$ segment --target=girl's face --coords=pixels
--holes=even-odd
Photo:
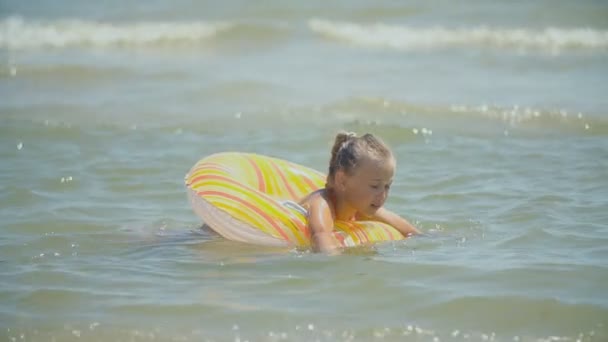
[[[361,213],[368,216],[374,215],[376,211],[383,206],[388,196],[395,170],[395,160],[392,158],[380,161],[365,158],[357,167],[351,175],[343,174],[342,185],[342,191],[343,197],[347,204]]]

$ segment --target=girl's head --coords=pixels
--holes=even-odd
[[[383,205],[388,193],[396,167],[396,162],[390,149],[383,141],[371,134],[365,134],[359,137],[352,133],[337,133],[332,151],[327,179],[326,188],[332,190],[352,207],[365,214],[372,214]]]

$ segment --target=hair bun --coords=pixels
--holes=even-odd
[[[350,141],[357,138],[357,134],[354,132],[347,132],[343,133],[344,138],[342,143],[341,144],[340,149],[344,148],[348,145]]]

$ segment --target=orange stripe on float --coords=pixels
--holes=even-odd
[[[284,172],[280,168],[275,162],[271,160],[269,162],[273,167],[277,174],[278,173],[286,187],[291,196],[293,200],[298,200],[297,196],[286,178]],[[303,233],[306,238],[310,236],[307,225],[303,221],[302,222],[296,214],[291,221],[295,224],[299,231]],[[289,210],[283,210],[285,211],[289,213]]]
[[[370,238],[362,227],[351,221],[350,223],[351,227],[354,227],[356,232],[359,237],[361,242],[366,243],[370,242]]]
[[[366,241],[366,242],[370,242],[371,241],[370,238],[365,230],[366,229],[361,229],[361,227],[357,227],[357,231],[361,232],[361,234],[365,237]],[[354,226],[354,223],[350,223],[353,224]]]
[[[293,215],[291,210],[287,208],[279,203],[277,203],[276,209],[282,212],[289,218],[287,222],[293,223],[298,231],[302,233],[305,237],[309,237],[308,227],[297,215]],[[273,160],[268,160],[267,162],[274,167],[275,171],[279,174],[281,178],[284,182],[293,199],[297,199],[292,189],[289,185],[283,172]],[[260,195],[275,203],[278,202],[274,199],[270,198],[266,193],[260,194]],[[261,169],[260,170],[259,165],[256,165],[260,171],[257,175],[261,174]],[[253,163],[255,161],[251,160],[249,161]],[[293,236],[297,238],[297,235]]]
[[[277,164],[271,161],[270,162],[276,172],[280,177],[285,185],[293,200],[298,200],[297,196],[290,185],[283,172],[278,166]]]
[[[204,163],[206,164],[202,165],[194,170],[193,173],[197,173],[204,172],[209,170],[213,170],[222,172],[226,173],[230,172],[227,170],[225,166],[219,164],[211,163]]]
[[[274,222],[273,218],[268,215],[257,207],[246,201],[238,197],[224,192],[218,191],[213,191],[203,191],[196,193],[199,195],[219,196],[228,198],[232,200],[240,203],[253,210],[262,217],[271,225],[275,228],[278,233],[282,236],[285,241],[291,241],[287,235],[276,222]]]
[[[313,181],[306,176],[302,176],[302,178],[309,186],[311,191],[319,189],[319,188],[315,183],[314,185]]]
[[[293,223],[296,227],[298,231],[308,238],[310,234],[308,226],[296,215],[292,215],[292,212],[288,209],[281,205],[264,193],[259,192],[254,195],[269,202],[278,203],[274,207],[286,215],[292,218],[288,221]],[[234,179],[232,177],[214,174],[203,174],[197,176],[191,180],[190,184],[193,185],[197,184],[202,181],[207,180],[216,180],[221,181],[246,189],[250,187],[241,182]],[[289,239],[286,240],[290,241]]]
[[[394,235],[392,231],[392,229],[387,228],[383,228],[383,230],[385,230],[388,234],[390,236],[391,240],[396,240]]]
[[[342,233],[342,232],[335,231],[333,235],[339,242],[342,246],[345,246],[345,239]]]
[[[255,172],[257,176],[258,183],[258,187],[261,192],[266,192],[266,185],[261,170],[255,161],[248,157],[245,157],[253,167]]]
[[[350,231],[351,234],[355,236],[358,240],[358,244],[364,243],[366,242],[363,235],[361,233],[359,228],[354,226],[352,223],[348,222],[347,225],[349,227]]]
[[[256,196],[268,202],[276,203],[277,201],[265,194],[253,189],[249,186],[242,182],[238,181],[231,177],[227,176],[211,174],[206,174],[197,177],[195,183],[201,181],[205,179],[222,181],[236,186],[246,190],[250,191],[252,196]],[[275,206],[285,213],[289,213],[288,209],[287,209],[280,205]]]
[[[297,215],[293,215],[292,219],[289,221],[295,224],[298,231],[302,233],[304,237],[310,239],[310,234],[308,226],[302,221],[301,221]],[[291,218],[291,215],[287,216]]]
[[[193,179],[200,176],[199,174],[203,172],[207,172],[209,170],[213,170],[220,171],[224,173],[228,172],[225,167],[222,166],[218,164],[212,163],[207,163],[207,162],[203,164],[194,168],[188,175],[188,182],[187,186],[193,183]]]
[[[268,202],[277,203],[277,201],[266,194],[253,189],[244,183],[236,180],[234,178],[227,176],[211,174],[202,175],[197,177],[195,182],[201,181],[201,180],[205,179],[223,181],[241,188],[244,190],[248,190],[252,192],[251,195],[256,196]],[[286,214],[290,212],[289,210],[280,205],[275,206]]]
[[[240,182],[237,181],[230,177],[226,176],[211,174],[206,174],[198,176],[192,180],[192,184],[194,184],[205,179],[214,180],[219,180],[224,181],[228,183],[233,184],[246,189],[247,187],[244,183]]]
[[[226,171],[226,166],[222,164],[213,162],[204,162],[198,166],[197,170],[206,169],[213,169],[217,170]]]
[[[291,211],[287,208],[280,204],[275,200],[269,197],[265,194],[257,192],[252,194],[254,196],[258,196],[259,198],[275,204],[274,209],[279,211],[286,215],[288,219],[287,222],[290,222],[294,224],[299,232],[301,232],[305,237],[309,237],[309,228],[297,215],[293,215]],[[202,175],[198,176],[196,182],[200,181],[201,179],[205,179],[223,181],[241,188],[245,189],[245,185],[243,183],[236,181],[230,177],[218,175]],[[255,191],[254,189],[249,191]],[[297,238],[297,234],[295,237]]]

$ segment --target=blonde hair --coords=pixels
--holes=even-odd
[[[382,140],[369,133],[359,136],[352,132],[341,132],[336,135],[331,152],[331,158],[329,164],[329,168],[326,183],[326,187],[330,187],[334,177],[337,171],[341,170],[348,174],[352,174],[362,159],[367,158],[374,160],[386,160],[393,157],[391,150]]]

